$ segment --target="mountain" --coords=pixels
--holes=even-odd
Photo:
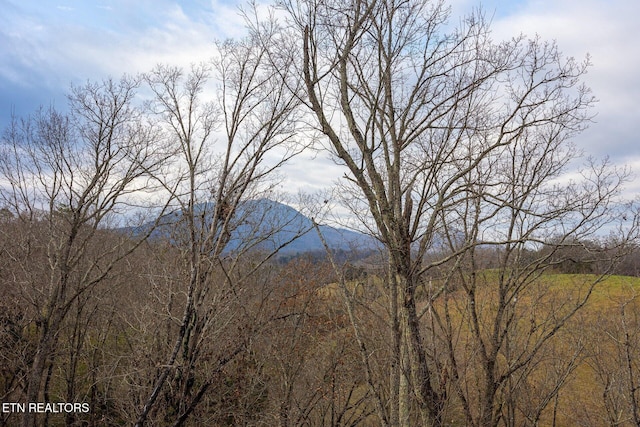
[[[324,247],[313,225],[313,221],[292,207],[269,199],[246,200],[239,205],[232,221],[233,225],[230,240],[225,251],[232,252],[249,247],[260,250],[271,251],[278,250],[279,255],[290,256],[313,252],[324,252]],[[319,228],[328,246],[335,251],[369,251],[377,247],[377,241],[369,235],[350,230],[320,224]],[[175,211],[160,218],[158,227],[152,232],[152,238],[167,238],[175,241],[179,240],[180,230],[184,226],[181,211]],[[215,205],[211,203],[203,203],[195,207],[203,228],[210,224]],[[130,231],[138,235],[151,227],[151,222],[137,229]]]

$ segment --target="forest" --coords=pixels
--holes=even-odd
[[[624,188],[634,178],[629,168],[582,154],[579,136],[593,118],[596,99],[582,80],[591,63],[563,56],[556,43],[519,35],[505,41],[492,39],[491,21],[478,9],[458,23],[450,23],[447,4],[434,0],[324,0],[281,0],[265,16],[253,4],[244,9],[247,37],[216,42],[216,56],[185,69],[161,63],[148,72],[70,86],[65,107],[43,107],[26,117],[14,117],[0,138],[0,426],[475,426],[640,426],[640,239],[640,209]],[[345,171],[326,192],[291,195],[281,191],[282,168],[312,150],[327,154]],[[339,227],[364,237],[347,249],[334,245]],[[321,250],[286,252],[288,247],[313,236]],[[349,212],[337,218],[335,208]]]

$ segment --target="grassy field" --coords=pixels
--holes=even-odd
[[[573,274],[544,274],[527,285],[526,290],[518,294],[516,323],[510,334],[509,349],[501,348],[501,370],[510,363],[507,359],[518,352],[530,350],[543,335],[552,328],[553,324],[587,294],[595,281],[589,300],[542,349],[533,360],[531,366],[517,373],[508,387],[518,398],[510,403],[519,421],[516,425],[563,426],[626,426],[636,425],[633,418],[633,398],[640,398],[637,388],[640,381],[640,277],[611,276],[598,281],[597,276]],[[469,306],[465,292],[460,287],[447,294],[446,303],[456,336],[456,358],[466,366],[463,378],[468,390],[481,380],[474,338],[470,330]],[[488,337],[494,326],[497,288],[499,277],[495,271],[486,271],[477,282],[477,301],[484,339]],[[345,288],[355,299],[370,308],[378,306],[380,315],[386,305],[381,280],[369,278],[360,283],[348,282]],[[338,284],[330,284],[318,291],[324,299],[342,304],[342,293]],[[451,425],[465,425],[464,418],[460,417],[460,408],[454,399],[448,409]],[[538,422],[527,421],[527,416],[537,407],[544,408]],[[441,295],[433,307],[443,316],[445,308],[444,299]],[[559,393],[553,393],[555,387],[559,387]],[[430,339],[425,330],[425,339]],[[423,300],[420,307],[427,305]]]
[[[607,278],[595,288],[589,301],[584,308],[568,325],[567,334],[583,345],[581,361],[559,394],[557,412],[559,416],[557,425],[598,426],[612,425],[619,426],[633,426],[637,425],[633,418],[633,401],[640,398],[636,389],[640,383],[640,342],[639,327],[640,301],[637,297],[640,293],[640,278],[620,276],[612,276]],[[584,281],[584,276],[564,275],[553,276],[559,287],[571,287],[573,283]]]

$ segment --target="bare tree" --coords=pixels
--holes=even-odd
[[[489,24],[479,11],[465,19],[456,30],[447,30],[448,10],[442,1],[283,1],[290,25],[283,34],[290,48],[273,59],[293,59],[306,85],[306,102],[336,161],[347,169],[340,188],[346,204],[386,248],[388,264],[386,278],[390,359],[382,364],[388,371],[388,398],[384,398],[384,384],[367,381],[381,425],[410,425],[410,407],[416,407],[422,425],[441,425],[452,389],[449,380],[457,362],[451,341],[451,327],[425,327],[447,321],[429,318],[434,309],[419,310],[416,291],[439,266],[449,266],[439,288],[428,296],[429,306],[447,293],[454,277],[466,292],[468,319],[478,354],[482,359],[477,414],[461,388],[453,392],[462,400],[469,425],[495,426],[501,418],[498,391],[506,380],[531,361],[538,351],[586,301],[595,282],[571,302],[560,306],[552,325],[544,324],[503,372],[497,368],[498,355],[503,354],[517,311],[512,308],[518,297],[552,262],[544,256],[523,266],[519,259],[530,249],[556,238],[555,248],[593,234],[614,218],[612,208],[626,175],[605,163],[588,165],[579,180],[565,185],[559,180],[579,151],[569,143],[588,124],[593,97],[580,80],[590,64],[563,57],[555,44],[521,36],[498,44],[491,39]],[[490,319],[479,316],[477,251],[493,245],[501,254],[497,284],[491,285],[496,307]],[[449,348],[440,344],[441,331]],[[623,231],[620,242],[630,237]],[[441,257],[431,256],[438,249]]]
[[[15,119],[3,137],[0,161],[0,172],[4,181],[0,196],[5,207],[13,213],[15,226],[22,230],[16,251],[5,252],[19,267],[11,278],[23,301],[22,307],[28,307],[29,323],[36,336],[35,352],[28,366],[24,399],[28,402],[38,402],[47,397],[49,378],[57,356],[57,347],[64,322],[76,302],[106,279],[116,264],[130,253],[137,246],[123,236],[107,246],[98,244],[102,230],[127,202],[128,196],[147,187],[145,177],[162,160],[153,139],[153,126],[148,126],[132,103],[140,79],[125,77],[120,80],[107,80],[73,88],[69,97],[70,112],[67,116],[52,109],[38,111],[35,115],[21,121]],[[21,424],[26,427],[36,425],[36,413],[27,410]]]
[[[583,326],[593,338],[587,342],[586,362],[594,380],[594,389],[592,394],[585,397],[583,406],[576,412],[575,417],[593,416],[599,423],[610,425],[640,425],[640,410],[638,356],[638,305],[637,291],[631,281],[620,277],[621,284],[613,290],[605,292],[601,306]],[[600,410],[591,415],[585,405],[590,404]]]
[[[260,198],[274,196],[275,174],[281,165],[301,150],[294,142],[298,101],[276,72],[266,65],[268,41],[251,36],[243,40],[218,43],[218,52],[212,63],[195,66],[186,74],[178,68],[158,66],[145,77],[155,96],[149,106],[165,123],[167,136],[176,148],[177,162],[170,174],[162,179],[177,209],[170,227],[172,240],[178,244],[185,267],[183,291],[186,297],[173,342],[138,417],[136,425],[144,425],[166,384],[172,380],[171,392],[176,406],[172,424],[181,426],[193,412],[225,367],[246,351],[251,336],[258,332],[268,317],[261,311],[252,311],[253,304],[263,308],[257,301],[260,287],[255,283],[252,288],[247,283],[275,252],[303,231],[299,219],[286,217],[274,221],[269,211],[277,205]],[[253,250],[262,252],[249,269],[242,261],[242,255]],[[274,241],[275,230],[287,229],[293,233],[283,241]],[[195,371],[202,359],[208,360],[208,370]],[[211,101],[206,101],[208,89],[215,91]],[[206,345],[212,348],[212,354],[206,355]]]

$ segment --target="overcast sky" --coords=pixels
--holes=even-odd
[[[186,65],[208,59],[212,51],[213,40],[241,35],[243,30],[237,0],[189,1],[152,0],[59,0],[0,0],[0,127],[5,128],[12,111],[24,116],[42,105],[65,105],[64,95],[71,84],[129,73],[144,72],[159,62]],[[590,53],[593,66],[585,79],[598,99],[596,123],[575,141],[588,152],[598,157],[608,155],[618,163],[627,163],[640,175],[640,33],[637,22],[640,12],[640,0],[484,0],[481,5],[493,18],[495,39],[500,39],[523,33],[556,40],[564,54],[581,59]],[[340,170],[326,161],[304,156],[287,168],[289,190],[301,189],[311,191],[330,185]],[[455,15],[464,14],[481,3],[474,0],[452,0],[451,4]]]

